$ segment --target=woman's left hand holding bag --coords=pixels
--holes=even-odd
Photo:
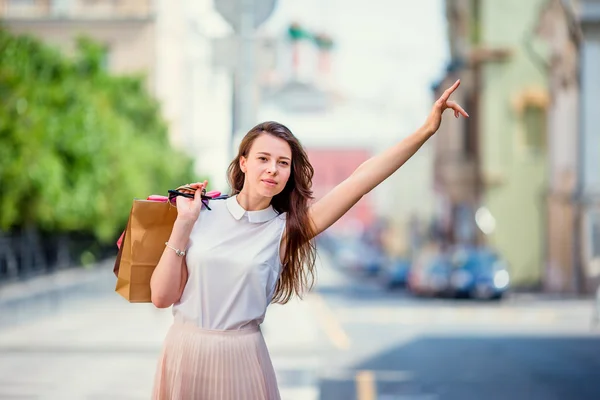
[[[206,179],[203,183],[195,183],[187,185],[178,189],[178,191],[186,193],[194,193],[194,198],[192,199],[181,196],[176,196],[176,202],[178,213],[178,220],[181,219],[187,221],[195,221],[198,219],[200,211],[203,205],[201,197],[202,192],[206,189],[207,183]]]
[[[180,299],[184,287],[187,281],[187,267],[185,258],[192,229],[198,218],[203,205],[201,195],[207,184],[207,180],[203,182],[191,184],[186,187],[178,188],[178,191],[194,192],[194,199],[177,196],[176,201],[178,215],[176,219],[170,236],[160,260],[153,273],[150,281],[152,303],[158,308],[165,308],[169,307]]]

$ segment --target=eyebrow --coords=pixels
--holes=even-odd
[[[267,152],[257,152],[257,154],[268,155],[266,156],[271,156],[271,154]],[[290,160],[290,158],[283,156],[278,158],[282,159],[289,160]]]

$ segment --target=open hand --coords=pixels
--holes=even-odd
[[[469,116],[462,107],[455,102],[449,99],[450,95],[457,89],[460,84],[460,80],[457,80],[452,86],[445,91],[439,99],[435,102],[431,112],[427,119],[425,126],[433,135],[440,127],[442,115],[445,110],[449,108],[454,111],[454,115],[457,119],[461,115],[468,118]]]

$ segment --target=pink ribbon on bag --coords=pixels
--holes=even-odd
[[[168,198],[167,196],[159,195],[149,195],[146,200],[160,202],[168,202]],[[206,196],[213,198],[217,197],[221,195],[220,191],[213,190],[213,191],[208,192],[207,191]],[[125,233],[125,231],[123,231],[116,243],[118,249],[120,249]]]

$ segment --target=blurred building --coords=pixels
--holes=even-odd
[[[371,149],[366,146],[348,147],[350,148],[320,146],[314,142],[312,146],[307,146],[307,152],[312,165],[316,171],[313,180],[313,189],[315,198],[320,199],[346,178],[351,175],[358,166],[372,156]],[[349,230],[355,230],[358,235],[363,233],[365,229],[370,228],[375,222],[375,211],[372,196],[368,196],[363,199],[345,215],[341,221],[333,226],[331,231],[346,232]]]
[[[550,157],[550,173],[547,199],[548,205],[547,266],[545,283],[548,290],[564,292],[592,292],[600,282],[600,180],[600,133],[597,128],[600,121],[600,85],[600,1],[571,1],[551,0],[540,12],[537,33],[548,45],[547,69],[549,74],[551,99],[547,120]]]
[[[460,124],[443,124],[441,134],[435,137],[435,181],[440,205],[439,212],[449,241],[486,243],[496,248],[510,263],[515,283],[522,286],[542,286],[548,290],[567,292],[586,292],[595,287],[599,275],[600,224],[598,214],[600,135],[597,129],[600,110],[598,79],[600,55],[600,2],[595,0],[573,1],[549,0],[525,2],[514,1],[496,2],[489,0],[446,0],[452,61],[437,93],[459,77],[464,81],[456,100],[463,103],[472,117]],[[477,227],[477,210],[486,215],[486,223]]]
[[[581,87],[579,109],[580,126],[578,130],[578,165],[577,196],[575,197],[577,221],[574,234],[578,240],[577,247],[576,265],[583,278],[580,283],[580,289],[592,293],[600,283],[600,129],[600,45],[600,0],[579,0],[579,8],[577,17],[582,33],[582,40],[580,44],[579,73]]]
[[[169,134],[172,145],[196,158],[196,170],[199,175],[212,178],[214,188],[225,190],[225,170],[228,162],[231,126],[231,78],[227,71],[215,68],[213,53],[214,37],[228,33],[228,27],[216,13],[211,0],[184,0],[178,1],[154,0],[0,0],[0,20],[5,27],[16,34],[31,34],[69,54],[73,51],[76,37],[86,35],[106,45],[105,63],[108,70],[116,74],[141,73],[145,75],[148,87],[161,103],[163,115],[169,126]]]
[[[74,50],[75,37],[82,34],[89,36],[105,44],[106,48],[105,62],[108,69],[117,73],[144,72],[149,76],[148,83],[151,88],[155,89],[156,63],[156,48],[155,44],[156,24],[155,10],[150,0],[116,1],[90,1],[82,0],[74,1],[40,0],[23,1],[17,0],[0,0],[0,17],[3,25],[15,34],[29,34],[39,38],[69,54]]]
[[[448,75],[438,89],[442,90],[457,78],[463,79],[465,86],[458,97],[472,117],[461,125],[447,124],[445,129],[454,131],[437,135],[436,167],[436,185],[440,195],[449,238],[453,241],[484,241],[494,247],[509,261],[516,284],[534,286],[540,283],[543,275],[543,241],[545,225],[545,203],[543,195],[546,186],[547,170],[547,153],[545,119],[548,100],[546,71],[539,65],[536,46],[532,39],[532,32],[542,0],[523,2],[516,0],[498,2],[482,0],[447,0],[450,44],[453,62],[448,70]],[[485,210],[486,222],[475,229],[478,210]]]
[[[336,54],[305,43],[290,46],[290,42],[283,39],[276,45],[277,51],[275,70],[270,74],[271,80],[262,84],[262,103],[259,113],[259,119],[280,121],[290,128],[303,144],[315,169],[313,188],[317,200],[352,174],[361,163],[407,136],[416,127],[401,109],[352,97],[340,91],[335,79]],[[330,231],[339,233],[362,232],[375,227],[379,221],[384,220],[393,232],[389,250],[393,253],[402,254],[408,251],[408,239],[411,221],[416,217],[426,221],[430,219],[433,211],[431,160],[430,147],[426,145],[404,166],[390,178],[360,200]]]

